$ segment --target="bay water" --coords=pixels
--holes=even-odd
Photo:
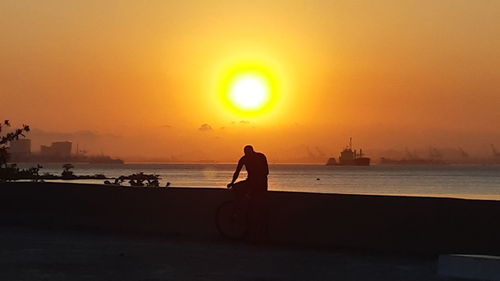
[[[363,167],[359,166],[336,166],[293,164],[270,164],[269,190],[302,192],[389,195],[403,195],[445,197],[500,200],[500,166],[467,166],[457,165],[435,166],[396,166],[376,165]],[[103,174],[109,177],[117,177],[142,172],[149,174],[158,174],[161,178],[161,185],[165,186],[168,181],[171,187],[192,187],[225,188],[227,183],[231,180],[236,164],[184,164],[128,163],[123,165],[109,164],[74,164],[73,172],[77,175],[84,175]],[[62,170],[62,163],[44,163],[40,173],[60,174]],[[69,182],[103,184],[104,180],[73,180]],[[240,179],[246,178],[246,171],[241,171]],[[27,163],[20,167],[30,167]]]

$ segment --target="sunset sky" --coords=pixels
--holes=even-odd
[[[218,161],[236,161],[244,145],[253,144],[257,150],[267,154],[271,162],[306,162],[316,157],[336,156],[352,135],[356,146],[374,154],[384,150],[427,147],[454,148],[460,146],[472,151],[487,152],[490,144],[500,145],[500,1],[236,1],[42,1],[2,0],[0,6],[0,119],[10,119],[14,125],[26,123],[35,129],[30,137],[37,146],[44,142],[70,139],[92,153],[105,153],[131,160]],[[264,79],[271,102],[262,109],[250,112],[234,109],[224,97],[235,77],[249,71],[257,72],[258,79]]]

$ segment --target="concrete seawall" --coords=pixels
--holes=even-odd
[[[445,253],[500,254],[500,201],[471,200],[440,198],[327,194],[284,192],[269,192],[269,240],[274,243],[324,247],[398,252]],[[232,198],[230,191],[221,189],[189,188],[147,189],[58,183],[5,183],[0,185],[0,225],[24,225],[77,228],[128,233],[137,233],[209,239],[219,237],[214,222],[215,209],[223,202]]]

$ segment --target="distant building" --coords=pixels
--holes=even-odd
[[[12,161],[16,161],[25,160],[29,158],[31,154],[31,140],[29,139],[17,139],[19,140],[14,140],[10,142],[9,149],[9,154],[11,155],[11,159]]]
[[[49,146],[42,145],[40,154],[44,157],[59,158],[68,158],[71,156],[72,144],[73,143],[66,141],[62,141],[64,142],[54,142]]]
[[[52,148],[51,146],[41,145],[40,154],[43,156],[48,156],[52,154]]]

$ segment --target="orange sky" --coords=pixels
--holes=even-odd
[[[308,148],[315,154],[338,154],[350,135],[369,152],[388,148],[421,147],[463,147],[477,149],[500,143],[500,1],[232,1],[185,1],[7,1],[0,2],[0,119],[11,119],[15,124],[26,123],[42,131],[37,136],[46,141],[68,138],[96,153],[101,151],[131,159],[228,160],[239,157],[243,145],[251,143],[277,161],[302,161],[310,155]],[[273,109],[259,116],[240,116],[222,107],[217,93],[223,70],[242,61],[251,61],[270,69],[281,83],[280,100]]]

